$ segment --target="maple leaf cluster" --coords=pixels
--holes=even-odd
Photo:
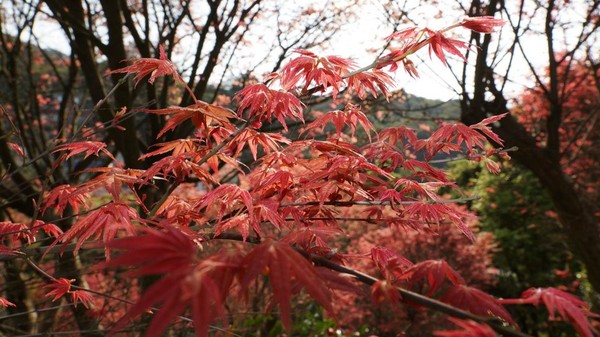
[[[179,318],[189,315],[198,336],[207,336],[213,322],[226,317],[230,302],[243,303],[250,297],[248,289],[257,284],[268,284],[272,294],[270,304],[278,306],[284,328],[291,330],[291,300],[303,290],[328,311],[332,313],[337,291],[359,288],[360,282],[369,286],[373,301],[424,307],[433,303],[458,316],[476,321],[453,321],[463,329],[489,334],[490,328],[500,332],[513,331],[487,320],[491,317],[516,326],[503,303],[479,289],[470,286],[448,262],[440,260],[411,261],[386,248],[371,249],[366,255],[385,277],[375,280],[343,266],[354,256],[337,251],[335,244],[347,231],[343,210],[360,210],[361,215],[350,220],[378,224],[398,233],[413,231],[436,233],[439,226],[454,226],[472,242],[477,238],[467,223],[468,213],[438,192],[443,188],[456,188],[442,169],[431,164],[436,155],[466,155],[469,160],[487,160],[492,171],[499,167],[493,164],[497,153],[488,149],[488,141],[503,142],[488,126],[504,116],[492,116],[475,125],[444,124],[430,136],[420,140],[413,130],[397,126],[377,131],[359,105],[349,104],[325,113],[306,125],[299,136],[287,128],[290,121],[305,122],[303,98],[318,93],[336,98],[344,89],[363,99],[367,93],[386,96],[394,85],[390,74],[381,69],[388,65],[393,72],[401,62],[411,76],[417,73],[408,56],[425,47],[445,64],[447,54],[464,58],[460,49],[470,48],[466,43],[446,37],[446,32],[458,26],[489,34],[501,21],[486,17],[468,19],[440,31],[412,28],[396,33],[389,38],[401,41],[400,46],[367,67],[358,69],[353,61],[337,56],[319,56],[309,51],[300,51],[277,73],[269,75],[264,83],[251,84],[236,94],[231,108],[197,100],[161,49],[159,59],[135,59],[131,65],[111,73],[133,74],[136,84],[147,77],[151,84],[160,76],[173,76],[194,98],[192,105],[138,111],[169,117],[157,137],[168,139],[156,145],[139,159],[154,161],[147,169],[126,169],[101,141],[88,139],[57,146],[57,167],[65,162],[94,155],[112,164],[83,172],[90,178],[77,185],[59,185],[47,192],[41,206],[43,214],[73,212],[73,223],[63,233],[48,224],[38,226],[56,238],[46,254],[59,244],[63,253],[78,253],[90,241],[90,249],[104,248],[106,260],[95,268],[104,269],[126,269],[129,277],[153,276],[156,280],[111,328],[114,334],[145,312],[153,314],[147,336],[159,336]],[[564,295],[559,303],[546,296],[540,301],[566,315],[586,337],[592,329],[585,306]],[[49,285],[47,294],[56,300],[70,293],[73,302],[90,303],[89,295],[72,289],[71,280],[58,278]],[[31,242],[30,232],[21,226],[2,223],[2,237]],[[189,120],[197,130],[191,137],[173,140],[166,137]],[[145,191],[162,186],[162,198],[147,203]],[[192,183],[197,193],[182,194],[183,183]],[[280,124],[285,132],[269,131],[262,124]],[[366,134],[362,142],[352,142],[359,126]],[[539,303],[526,292],[523,303]],[[215,248],[227,240],[241,243]],[[9,253],[15,251],[14,246],[0,246]],[[455,332],[439,332],[439,336],[452,336]],[[103,195],[100,203],[92,196]],[[351,275],[350,283],[342,274]],[[3,299],[0,305],[12,305]]]

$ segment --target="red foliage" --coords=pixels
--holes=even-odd
[[[531,288],[523,292],[520,299],[508,299],[500,301],[506,304],[523,304],[527,303],[537,306],[541,303],[548,309],[550,320],[556,320],[556,312],[564,319],[570,322],[581,336],[588,337],[593,337],[596,330],[589,320],[589,318],[598,318],[600,315],[590,312],[587,304],[575,296],[555,288]]]
[[[177,79],[181,83],[186,84],[180,76],[175,65],[168,59],[162,46],[160,46],[159,49],[160,55],[159,59],[151,58],[146,58],[132,59],[133,65],[107,72],[110,74],[118,73],[135,74],[134,80],[136,85],[147,76],[150,75],[148,82],[152,85],[157,78],[166,75],[170,75]]]
[[[90,241],[89,249],[105,248],[106,260],[91,272],[98,280],[114,270],[129,278],[152,275],[156,279],[119,318],[108,320],[114,334],[145,312],[153,315],[146,335],[158,336],[183,315],[189,315],[198,336],[208,336],[210,324],[237,304],[250,298],[253,285],[267,285],[273,295],[270,303],[278,306],[285,329],[291,330],[292,296],[303,290],[332,314],[349,298],[333,298],[337,293],[357,290],[354,284],[336,272],[343,270],[372,287],[369,303],[392,304],[394,312],[405,309],[405,304],[426,308],[427,303],[403,302],[401,287],[410,288],[481,316],[493,315],[513,323],[499,301],[466,283],[486,286],[494,281],[489,272],[490,238],[477,233],[466,211],[440,194],[440,187],[456,188],[443,171],[429,162],[438,154],[466,153],[469,159],[492,161],[487,139],[503,144],[488,126],[503,117],[495,116],[469,127],[461,124],[444,124],[427,139],[418,139],[414,130],[398,127],[377,131],[358,105],[347,104],[345,109],[326,112],[304,128],[303,137],[322,137],[318,139],[301,139],[261,130],[263,123],[280,124],[285,131],[290,120],[304,122],[303,95],[330,93],[335,100],[344,88],[364,99],[366,93],[387,95],[392,77],[380,68],[390,65],[393,71],[400,61],[411,75],[417,74],[408,56],[427,46],[444,64],[448,55],[464,58],[460,50],[470,45],[446,36],[448,30],[462,26],[478,32],[490,32],[502,22],[486,17],[477,19],[466,19],[441,31],[411,28],[395,33],[390,39],[400,39],[400,46],[369,66],[358,69],[351,60],[335,56],[321,57],[304,49],[263,84],[251,84],[236,94],[237,111],[197,100],[160,47],[160,59],[135,59],[130,66],[110,72],[133,74],[136,84],[148,75],[150,84],[159,76],[170,75],[187,88],[195,103],[189,106],[139,111],[168,117],[158,133],[158,139],[190,119],[197,130],[189,139],[171,140],[159,144],[140,158],[151,167],[137,169],[125,168],[100,141],[81,141],[58,145],[54,152],[64,152],[54,167],[79,155],[106,155],[112,165],[85,170],[80,184],[54,186],[46,195],[40,210],[63,214],[68,206],[75,213],[63,234],[56,226],[33,219],[30,224],[0,222],[0,238],[8,243],[0,252],[11,257],[24,253],[12,248],[35,241],[38,228],[56,239],[52,244],[77,254]],[[587,334],[589,315],[566,312],[581,308],[581,303],[561,293],[547,291],[537,297],[526,293],[522,303],[545,303],[553,313],[555,309]],[[97,301],[63,277],[45,287],[45,294],[56,300],[68,294],[75,303],[80,301],[98,316],[107,310],[94,308]],[[366,144],[356,144],[352,139],[359,124],[367,134]],[[375,280],[341,265],[345,264],[384,276]],[[182,183],[197,184],[194,193],[174,193]],[[468,323],[455,321],[466,330],[488,333],[487,329]],[[357,315],[353,312],[339,318],[343,324]],[[156,198],[148,198],[147,190],[156,189]],[[326,125],[333,124],[336,135],[329,134]],[[12,303],[0,298],[0,305],[8,307]],[[121,283],[138,289],[130,279]],[[236,241],[239,245],[223,244],[228,239]],[[113,283],[94,281],[99,286]],[[406,313],[397,319],[408,321]],[[111,249],[119,252],[111,259]],[[124,109],[115,118],[124,117]]]
[[[598,144],[600,140],[598,109],[600,102],[600,92],[597,85],[599,70],[592,67],[585,61],[557,55],[562,61],[558,66],[557,71],[559,99],[561,110],[559,130],[560,144],[558,144],[561,166],[566,175],[575,182],[579,192],[583,193],[593,200],[600,200],[600,166],[598,162],[600,151]],[[518,105],[514,111],[517,119],[532,135],[541,147],[548,145],[548,126],[547,122],[551,112],[551,101],[542,88],[538,86],[523,93],[518,99]]]
[[[440,337],[496,337],[497,335],[488,325],[482,324],[469,320],[462,320],[451,318],[449,318],[450,321],[462,328],[461,330],[443,331],[438,331],[434,332],[434,335]]]

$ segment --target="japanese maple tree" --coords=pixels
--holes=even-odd
[[[490,128],[505,115],[490,117],[470,126],[444,123],[427,139],[420,139],[408,128],[375,129],[359,105],[343,102],[340,93],[386,95],[394,86],[390,72],[403,67],[409,75],[417,75],[409,56],[426,48],[431,56],[446,64],[446,57],[459,56],[471,45],[447,36],[451,30],[464,28],[490,34],[504,22],[491,17],[466,18],[441,30],[406,28],[387,37],[392,50],[361,69],[351,60],[338,56],[323,56],[301,49],[279,71],[267,75],[262,83],[249,83],[234,96],[230,108],[199,99],[161,48],[158,59],[147,57],[132,59],[127,67],[109,72],[112,77],[125,72],[137,84],[146,79],[151,83],[170,75],[191,99],[187,104],[159,109],[141,108],[133,113],[167,116],[157,136],[165,138],[140,157],[155,159],[150,167],[127,165],[92,132],[56,145],[53,170],[85,160],[102,160],[106,165],[77,173],[89,177],[79,184],[52,186],[38,202],[39,214],[31,223],[1,222],[0,232],[3,242],[0,253],[8,258],[22,258],[49,282],[40,292],[56,301],[63,299],[101,316],[108,308],[97,308],[94,298],[106,295],[72,279],[54,276],[54,265],[43,263],[60,254],[93,254],[97,261],[88,274],[115,272],[146,282],[140,295],[122,300],[129,304],[119,317],[105,324],[112,335],[126,330],[140,317],[148,316],[147,336],[161,336],[172,324],[194,329],[197,336],[207,336],[212,329],[229,329],[226,315],[232,306],[246,303],[254,286],[269,286],[269,307],[278,307],[282,324],[290,331],[292,298],[302,291],[329,312],[335,311],[337,292],[368,285],[375,303],[404,304],[453,316],[452,322],[471,335],[523,336],[503,304],[542,304],[548,308],[550,319],[567,319],[582,336],[593,337],[592,315],[583,301],[556,289],[531,289],[524,292],[522,298],[500,300],[471,285],[445,260],[410,261],[389,247],[379,247],[354,255],[335,249],[333,243],[348,231],[344,210],[359,210],[364,215],[350,220],[383,226],[394,232],[417,231],[443,235],[438,226],[453,226],[471,241],[476,239],[463,209],[455,205],[462,199],[449,199],[437,192],[442,188],[457,188],[444,171],[430,163],[437,154],[463,155],[472,160],[485,161],[490,170],[497,171],[496,156],[508,157],[505,152],[489,147],[488,140],[502,146],[502,141]],[[314,95],[331,95],[341,106],[321,115],[308,118],[304,101]],[[350,267],[350,260],[367,257],[382,277],[376,278]],[[54,238],[44,250],[44,259],[36,260],[30,258],[41,230]],[[44,221],[43,215],[52,212],[70,217],[74,222],[63,231]],[[192,136],[179,139],[176,131],[190,121],[196,130]],[[124,132],[122,128],[136,128],[132,123],[113,124],[110,132]],[[439,336],[459,335],[459,330],[437,331]],[[164,193],[155,200],[148,197],[154,188]],[[351,140],[358,131],[365,135],[359,143]],[[300,130],[292,130],[290,126],[304,123]],[[11,306],[9,301],[1,299],[0,305]]]

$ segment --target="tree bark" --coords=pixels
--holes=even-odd
[[[585,195],[578,191],[575,185],[563,171],[558,157],[559,135],[561,108],[558,92],[557,78],[551,79],[547,95],[549,104],[548,133],[550,138],[545,147],[540,146],[536,141],[516,119],[509,115],[501,120],[500,124],[494,127],[494,131],[503,139],[505,148],[518,147],[518,151],[512,154],[513,158],[532,171],[549,193],[557,212],[570,248],[586,267],[589,281],[596,292],[600,292],[600,219],[596,216],[598,209],[594,203],[586,199]],[[461,100],[461,121],[468,125],[476,123],[489,116],[510,113],[508,102],[503,93],[496,85],[493,70],[488,61],[490,42],[490,35],[485,35],[478,44],[479,49],[475,66],[473,93],[463,92]],[[493,16],[503,2],[490,1],[485,14]],[[479,14],[483,12],[480,1],[472,1],[471,14]],[[549,71],[549,77],[558,76],[556,71]],[[556,62],[550,61],[549,68],[557,67]],[[551,39],[552,35],[547,33],[546,38]],[[552,55],[549,60],[555,60]],[[487,97],[490,93],[492,98]],[[554,49],[550,47],[550,52]]]

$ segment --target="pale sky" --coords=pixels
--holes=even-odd
[[[354,20],[344,25],[336,37],[322,50],[312,50],[321,55],[337,55],[355,59],[360,66],[370,64],[375,57],[365,51],[372,49],[379,49],[385,44],[384,37],[391,33],[391,28],[381,26],[382,13],[378,11],[374,0],[367,0],[370,5],[364,7]],[[456,82],[450,70],[437,59],[429,60],[428,50],[424,49],[411,58],[416,65],[421,77],[415,80],[409,76],[401,69],[397,70],[394,77],[399,87],[412,94],[433,99],[447,100],[457,98],[456,93],[449,88],[456,87]],[[59,26],[50,24],[43,20],[39,20],[36,24],[36,35],[43,37],[39,42],[44,47],[49,47],[66,53],[70,49]],[[413,19],[421,26],[427,26],[434,29],[438,29],[458,21],[462,16],[458,13],[453,16],[449,13],[444,13],[444,17],[440,18],[432,14],[439,8],[421,6],[412,10]],[[520,78],[516,77],[513,91],[517,92],[523,89],[523,85],[531,86],[530,80],[527,75],[528,70],[522,65],[522,71],[516,72],[522,74]],[[531,38],[528,42],[526,47],[538,53],[543,57],[544,49],[543,41]],[[454,57],[449,57],[449,65],[459,74],[462,68],[462,61]],[[174,63],[185,62],[191,51],[182,51],[185,57],[174,56]],[[456,37],[463,40],[469,37],[465,30],[456,29]],[[257,76],[271,69],[273,63],[267,63],[263,69],[257,67]],[[183,42],[179,49],[185,48]],[[315,1],[313,0],[298,0],[302,1]]]

